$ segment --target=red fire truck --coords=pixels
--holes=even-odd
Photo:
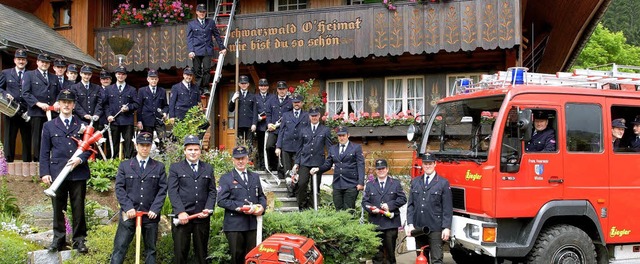
[[[417,152],[415,164],[419,165],[421,156],[428,152],[438,159],[436,171],[450,181],[452,193],[454,212],[450,245],[453,258],[458,263],[500,263],[506,260],[519,263],[640,263],[640,225],[636,217],[640,216],[640,202],[635,200],[640,193],[640,149],[634,148],[635,140],[640,140],[640,74],[618,72],[614,64],[614,71],[577,70],[571,73],[546,74],[528,73],[522,68],[513,68],[484,78],[474,86],[469,80],[458,80],[456,88],[458,94],[440,100],[425,124],[409,128],[408,139],[415,142]],[[553,145],[541,151],[528,146],[545,142],[530,142],[534,132],[535,117],[541,120],[546,118]],[[620,126],[621,121],[625,128],[621,138],[614,137],[612,126]]]

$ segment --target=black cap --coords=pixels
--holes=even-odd
[[[110,73],[105,70],[102,70],[100,73],[100,79],[105,79],[109,78],[110,79],[112,78],[110,74]]]
[[[53,65],[57,67],[65,67],[67,66],[64,60],[59,58],[57,59],[55,59]]]
[[[63,100],[74,101],[76,100],[76,96],[74,92],[68,89],[65,89],[58,94],[57,101]]]
[[[184,67],[183,74],[192,75],[194,74],[191,68],[190,67],[186,67],[185,69]]]
[[[293,103],[304,101],[302,100],[304,99],[302,95],[298,94],[293,94],[291,98]]]
[[[534,119],[549,119],[550,114],[546,111],[534,111]]]
[[[37,60],[44,62],[51,62],[51,60],[48,55],[49,54],[42,53],[38,55]]]
[[[261,86],[268,86],[269,84],[267,79],[266,78],[263,78],[259,79],[258,85]]]
[[[248,156],[248,151],[246,147],[242,146],[238,146],[233,149],[233,153],[232,154],[233,158],[240,158]]]
[[[136,144],[152,144],[153,138],[152,134],[148,132],[140,132],[136,138]]]
[[[126,75],[127,71],[127,70],[125,66],[118,66],[115,71],[117,73],[125,73]]]
[[[27,58],[27,52],[23,49],[17,49],[15,52],[14,57],[17,58]]]
[[[198,137],[194,135],[189,135],[185,137],[184,141],[183,146],[192,145],[200,145],[200,141]]]
[[[375,162],[375,167],[376,169],[380,169],[387,168],[387,161],[384,159],[377,159]]]
[[[619,119],[614,119],[612,122],[612,127],[617,128],[622,128],[626,129],[626,123],[625,119],[621,118],[617,118]]]
[[[249,77],[245,75],[241,75],[240,77],[239,75],[239,83],[249,83]]]
[[[206,8],[205,4],[198,4],[196,8],[196,11],[206,12]]]
[[[69,72],[73,72],[77,73],[78,71],[77,65],[75,64],[69,64],[67,67],[67,71]]]
[[[422,161],[425,162],[434,162],[436,161],[435,157],[436,156],[430,153],[425,153],[422,157]]]
[[[634,125],[640,125],[640,115],[638,115],[638,117],[637,115],[632,123]]]
[[[92,74],[92,71],[90,67],[86,65],[82,66],[82,67],[80,71],[81,73],[85,73]],[[75,68],[75,65],[71,65],[74,66]]]
[[[336,133],[338,135],[344,135],[348,134],[348,130],[347,127],[343,126],[339,126],[338,128],[337,126]]]
[[[157,70],[151,69],[148,72],[147,77],[158,77],[158,74]]]
[[[286,89],[288,88],[286,82],[284,81],[278,81],[277,84],[277,89]]]
[[[317,107],[311,107],[309,110],[309,115],[313,116],[315,115],[319,115],[320,113],[320,109]]]

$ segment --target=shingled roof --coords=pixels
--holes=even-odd
[[[24,48],[33,54],[37,54],[41,52],[45,52],[56,57],[62,57],[69,62],[79,64],[86,64],[94,68],[101,68],[101,63],[91,56],[87,54],[63,36],[52,29],[37,17],[29,13],[1,4],[0,5],[0,37],[0,45],[12,48]]]

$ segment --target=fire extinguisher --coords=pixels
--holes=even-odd
[[[416,259],[416,264],[428,264],[428,259],[424,255],[425,248],[428,248],[428,245],[426,245],[420,248],[420,254]]]

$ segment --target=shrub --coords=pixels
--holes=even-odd
[[[9,231],[0,231],[0,263],[27,263],[27,252],[38,250],[43,248],[42,247],[29,241],[27,241],[20,237],[17,233]]]
[[[12,194],[7,185],[5,177],[2,177],[2,180],[0,188],[0,213],[6,213],[12,216],[16,216],[21,212],[17,204],[17,198]]]
[[[118,159],[107,160],[107,161],[97,159],[97,160],[89,162],[89,165],[91,173],[90,179],[87,181],[87,185],[94,190],[98,192],[105,192],[111,190],[111,184],[112,180],[116,178],[117,171],[120,160]]]
[[[113,215],[113,211],[108,207],[102,206],[96,201],[87,199],[85,202],[85,209],[86,221],[87,229],[91,230],[100,225],[100,219],[95,215],[95,211],[99,209],[104,209],[108,211],[108,215]],[[73,227],[72,220],[73,220],[72,215],[71,205],[68,203],[65,214],[67,218],[69,225]]]

